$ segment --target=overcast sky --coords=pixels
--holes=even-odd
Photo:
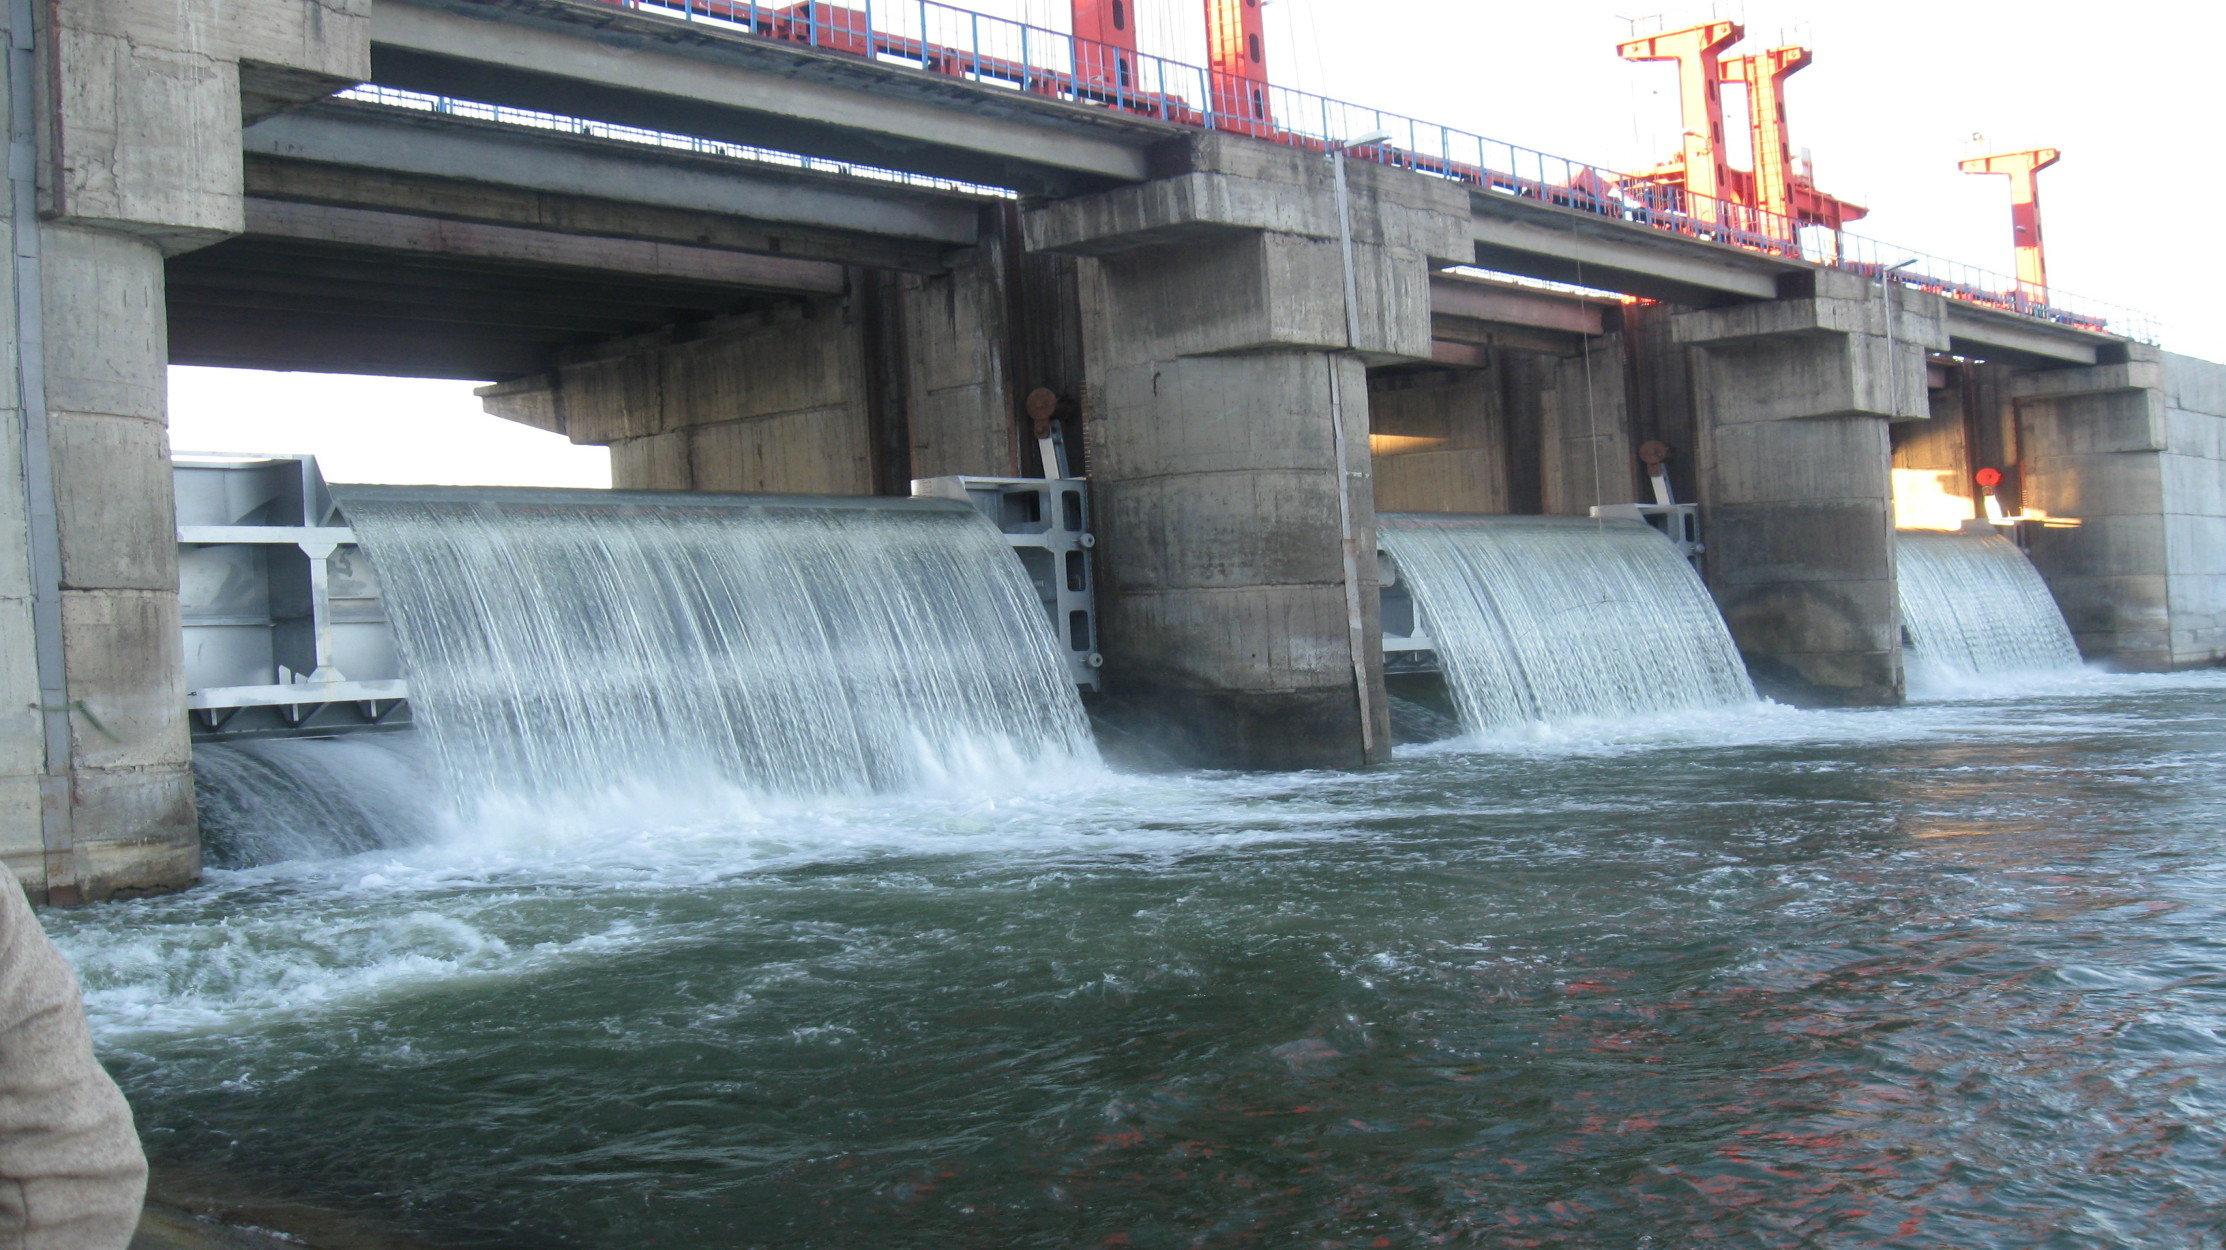
[[[2065,159],[2042,179],[2051,275],[2055,288],[2141,309],[2160,319],[2167,348],[2226,361],[2226,264],[2212,238],[2226,183],[2218,139],[2226,8],[2213,0],[2124,0],[2105,6],[2048,0],[1872,0],[1829,5],[1786,0],[1676,7],[1654,0],[1556,0],[1535,4],[1425,0],[1269,0],[1270,63],[1274,81],[1613,168],[1650,164],[1675,150],[1679,128],[1673,67],[1622,63],[1613,50],[1635,17],[1680,25],[1716,15],[1746,21],[1751,49],[1792,37],[1816,50],[1815,65],[1791,79],[1789,108],[1796,147],[1811,150],[1822,187],[1873,208],[1856,233],[2001,271],[2012,269],[2005,181],[1956,172],[1976,133],[1996,149],[2058,146]],[[483,416],[465,384],[173,370],[173,444],[178,450],[314,451],[336,480],[608,485],[607,454]],[[1195,61],[1203,30],[1196,0],[1135,0],[1147,49]],[[981,0],[968,6],[1064,28],[1066,0]]]

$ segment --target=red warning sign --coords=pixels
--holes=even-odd
[[[1992,490],[2001,486],[2004,480],[2004,474],[1996,468],[1988,467],[1980,469],[1975,476],[1976,483],[1984,489]]]

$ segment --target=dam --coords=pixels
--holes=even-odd
[[[2185,354],[2186,332],[2049,281],[2035,183],[2055,149],[1985,153],[1963,167],[2013,186],[2002,272],[1869,237],[1859,204],[1798,150],[1787,108],[1868,107],[1840,78],[1784,87],[1813,51],[1752,41],[1739,21],[1637,23],[1582,55],[1596,82],[1679,87],[1668,159],[1613,167],[1291,86],[1278,5],[1098,0],[998,5],[629,0],[52,0],[8,6],[10,474],[0,474],[0,647],[17,710],[0,725],[0,854],[79,973],[98,1051],[131,1100],[155,1171],[155,1218],[223,1243],[456,1247],[1945,1244],[2200,1244],[2226,1200],[2219,1153],[2216,827],[2226,812],[2226,367]],[[608,453],[610,490],[347,481],[310,438],[202,451],[170,428],[174,367],[453,381],[488,422]]]
[[[1095,0],[1053,25],[947,6],[748,5],[675,0],[280,0],[125,19],[93,0],[63,0],[22,35],[54,50],[53,92],[19,81],[23,184],[17,366],[27,398],[17,684],[27,691],[0,853],[38,896],[67,904],[191,884],[202,856],[190,766],[194,736],[399,727],[417,713],[394,683],[411,622],[369,623],[348,544],[261,531],[259,555],[187,518],[169,481],[164,370],[175,365],[473,380],[487,414],[608,451],[619,491],[856,499],[967,498],[974,483],[1071,483],[1036,500],[1036,538],[1005,524],[1095,723],[1176,766],[1272,770],[1373,768],[1390,754],[1379,514],[1591,518],[1595,509],[1687,508],[1697,572],[1756,691],[1795,706],[1895,707],[1910,694],[1894,525],[1907,478],[2015,535],[2087,663],[2142,673],[2203,668],[2226,656],[2226,580],[2207,555],[2226,533],[2217,433],[2226,413],[2220,368],[2164,349],[2146,315],[2049,286],[2023,250],[2014,276],[1886,244],[1858,232],[1866,211],[1792,163],[1778,80],[1730,22],[1646,33],[1603,60],[1680,82],[1688,132],[1720,128],[1727,83],[1775,112],[1741,165],[1720,145],[1631,173],[1279,84],[1253,6],[1226,4],[1197,60],[1154,49]],[[277,558],[336,589],[328,617],[194,609],[232,632],[234,672],[189,676],[180,588]],[[206,67],[169,96],[168,80],[118,48]],[[162,159],[117,162],[104,134],[133,134]],[[2032,176],[2035,154],[1977,170]],[[886,767],[887,742],[839,758]]]

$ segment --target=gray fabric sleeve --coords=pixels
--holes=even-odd
[[[147,1171],[130,1110],[118,1088],[94,1057],[76,977],[41,929],[16,878],[0,864],[0,1250],[124,1250],[136,1230],[145,1190]]]

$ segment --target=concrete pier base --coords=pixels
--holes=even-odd
[[[1888,422],[1928,417],[1926,352],[1947,347],[1943,305],[1937,297],[1879,288],[1851,275],[1819,272],[1812,296],[1679,316],[1672,334],[1693,349],[1708,580],[1758,684],[1800,701],[1834,705],[1884,705],[1905,697],[1895,559]]]
[[[165,259],[243,229],[241,126],[369,75],[368,5],[360,0],[184,0],[160,4],[54,0],[32,6],[31,30],[16,29],[17,7],[0,8],[11,46],[1,103],[11,144],[9,201],[0,218],[14,264],[0,271],[0,309],[9,346],[0,383],[0,454],[13,469],[0,477],[0,815],[0,854],[38,900],[65,903],[190,884],[200,869],[187,733],[167,424]]]
[[[1326,158],[1218,135],[1192,136],[1169,178],[1040,209],[1026,223],[1030,248],[1081,256],[1088,455],[1100,543],[1100,607],[1108,698],[1179,742],[1178,754],[1200,764],[1253,768],[1354,767],[1386,756],[1390,737],[1382,679],[1366,364],[1430,359],[1431,261],[1466,251],[1465,206],[1459,189],[1363,165],[1351,169],[1352,234],[1361,335],[1348,337],[1334,169]],[[1348,568],[1341,512],[1349,517],[1353,554]]]
[[[2226,660],[2226,367],[2133,345],[2121,363],[2019,374],[2012,384],[2021,436],[2023,503],[2056,520],[2030,528],[2030,554],[2060,603],[2086,658],[2125,670],[2158,671],[2208,665]]]

